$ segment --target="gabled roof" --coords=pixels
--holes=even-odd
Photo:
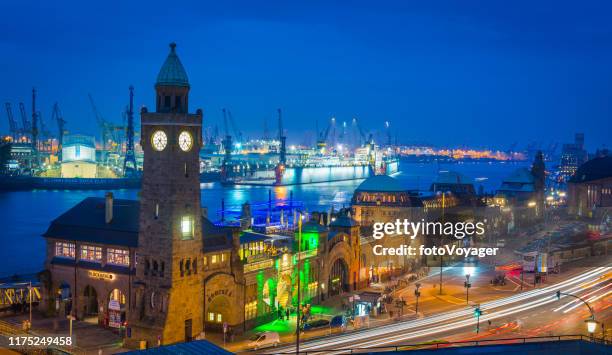
[[[535,179],[534,178],[534,177],[531,173],[527,168],[519,168],[512,172],[508,177],[503,180],[503,183],[514,183],[533,184]]]
[[[586,182],[612,177],[612,157],[608,156],[606,157],[599,157],[588,161],[580,166],[570,181],[574,183]]]
[[[231,228],[223,227],[216,225],[206,218],[202,216],[202,225],[203,247],[204,253],[222,250],[231,249],[232,247],[232,232]]]
[[[50,226],[43,236],[47,238],[54,238],[124,246],[129,247],[136,247],[138,243],[139,217],[139,201],[134,200],[114,199],[113,204],[113,218],[110,223],[105,223],[105,199],[97,197],[88,197],[51,222]]]
[[[128,247],[138,247],[139,213],[140,202],[136,200],[114,199],[113,204],[113,219],[109,224],[105,223],[105,198],[93,197],[88,197],[51,222],[50,226],[43,236],[49,238],[113,245]],[[232,229],[217,226],[206,218],[202,216],[202,229],[204,252],[223,250],[232,248]]]
[[[161,68],[157,77],[156,86],[182,86],[189,87],[189,83],[187,75],[185,70],[182,64],[175,51],[176,45],[175,43],[170,43],[170,52],[164,63]]]
[[[337,218],[333,221],[330,224],[331,227],[350,227],[357,226],[357,222],[353,219],[350,217],[344,215]]]
[[[302,225],[302,232],[312,232],[319,233],[326,232],[327,228],[325,226],[321,225],[315,221],[314,220],[310,220]]]
[[[406,190],[396,179],[386,175],[375,175],[368,178],[364,181],[357,187],[356,192],[406,192]]]

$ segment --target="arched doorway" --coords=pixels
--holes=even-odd
[[[122,324],[126,321],[126,298],[125,294],[118,289],[113,289],[109,294],[107,308],[106,323],[109,327],[114,328],[120,328]]]
[[[276,303],[277,287],[275,280],[270,277],[263,285],[262,295],[262,299],[264,303],[264,313],[266,313],[273,309],[277,307]]]
[[[230,304],[229,300],[226,296],[222,295],[216,295],[207,306],[206,315],[206,323],[213,326],[211,329],[218,330],[222,330],[222,323],[230,321],[230,310],[235,306]],[[209,329],[208,325],[206,329]]]
[[[277,285],[277,296],[278,306],[283,308],[287,308],[291,306],[292,298],[292,285],[291,278],[289,274],[282,274],[279,278]]]
[[[87,285],[84,290],[84,304],[83,302],[84,317],[92,317],[98,315],[98,304],[97,293],[95,289],[91,285]]]
[[[331,267],[329,279],[329,296],[337,295],[343,292],[348,292],[349,288],[348,267],[346,263],[343,258],[337,258]]]

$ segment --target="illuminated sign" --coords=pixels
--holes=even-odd
[[[114,279],[114,274],[96,271],[89,270],[88,272],[88,276],[92,278],[104,280],[111,281]]]

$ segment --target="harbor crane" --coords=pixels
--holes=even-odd
[[[36,90],[34,87],[32,90],[32,125],[31,132],[32,140],[32,144],[34,151],[34,157],[35,165],[38,165],[38,133],[39,135],[38,126],[38,118],[36,108]]]
[[[32,131],[31,123],[27,118],[27,116],[25,106],[23,102],[19,102],[19,107],[22,123],[24,135],[31,135],[31,129]]]
[[[332,133],[332,137],[336,136],[335,135],[335,131],[336,121],[335,117],[332,117],[329,124],[328,125],[325,130],[320,133],[319,138],[317,142],[317,147],[322,150],[323,149],[327,146],[330,132]]]
[[[127,119],[126,142],[126,151],[123,168],[124,176],[133,176],[136,171],[136,164],[134,148],[134,128],[133,105],[134,90],[133,86],[129,86],[129,106],[127,112]]]
[[[56,121],[58,128],[58,157],[61,162],[62,156],[63,139],[65,132],[66,121],[64,119],[58,104],[56,101],[53,107],[52,119]]]
[[[242,132],[239,130],[237,125],[233,118],[233,117],[230,110],[228,108],[227,110],[227,115],[229,119],[230,124],[231,124],[233,132],[236,138],[236,142],[240,144],[241,143],[243,142]]]
[[[390,127],[390,123],[389,121],[385,121],[385,128],[387,139],[387,145],[390,146],[391,146],[392,142],[391,135]]]
[[[13,142],[17,142],[18,138],[20,132],[17,124],[14,118],[12,110],[11,105],[8,101],[7,103],[5,103],[7,114],[9,126],[9,128],[12,138]]]
[[[280,144],[279,151],[279,162],[275,170],[275,184],[281,184],[283,175],[284,175],[286,163],[286,137],[284,133],[282,122],[282,112],[280,108],[277,109],[278,115],[278,136]]]
[[[106,153],[112,150],[113,144],[114,144],[120,148],[121,147],[119,134],[123,132],[125,128],[123,126],[115,125],[103,118],[103,117],[99,112],[94,102],[92,95],[88,93],[88,97],[97,123],[101,131],[101,137],[103,142],[102,146],[103,152],[103,160],[106,161]]]
[[[224,181],[228,178],[231,170],[231,160],[232,142],[232,138],[229,132],[227,112],[225,108],[222,110],[223,114],[225,134],[225,138],[222,143],[224,148],[224,158],[223,160],[221,174]]]
[[[278,125],[279,133],[278,131],[279,137],[280,146],[279,151],[280,155],[279,156],[279,164],[285,165],[286,163],[286,137],[283,130],[282,117],[282,112],[280,108],[279,107],[277,111],[278,113]]]

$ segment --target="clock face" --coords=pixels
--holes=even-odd
[[[193,145],[193,139],[190,133],[186,131],[184,131],[180,133],[179,138],[179,144],[180,148],[184,151],[189,151]]]
[[[154,132],[151,138],[152,147],[156,150],[158,151],[162,151],[166,146],[168,141],[166,133],[160,130],[159,130]]]

